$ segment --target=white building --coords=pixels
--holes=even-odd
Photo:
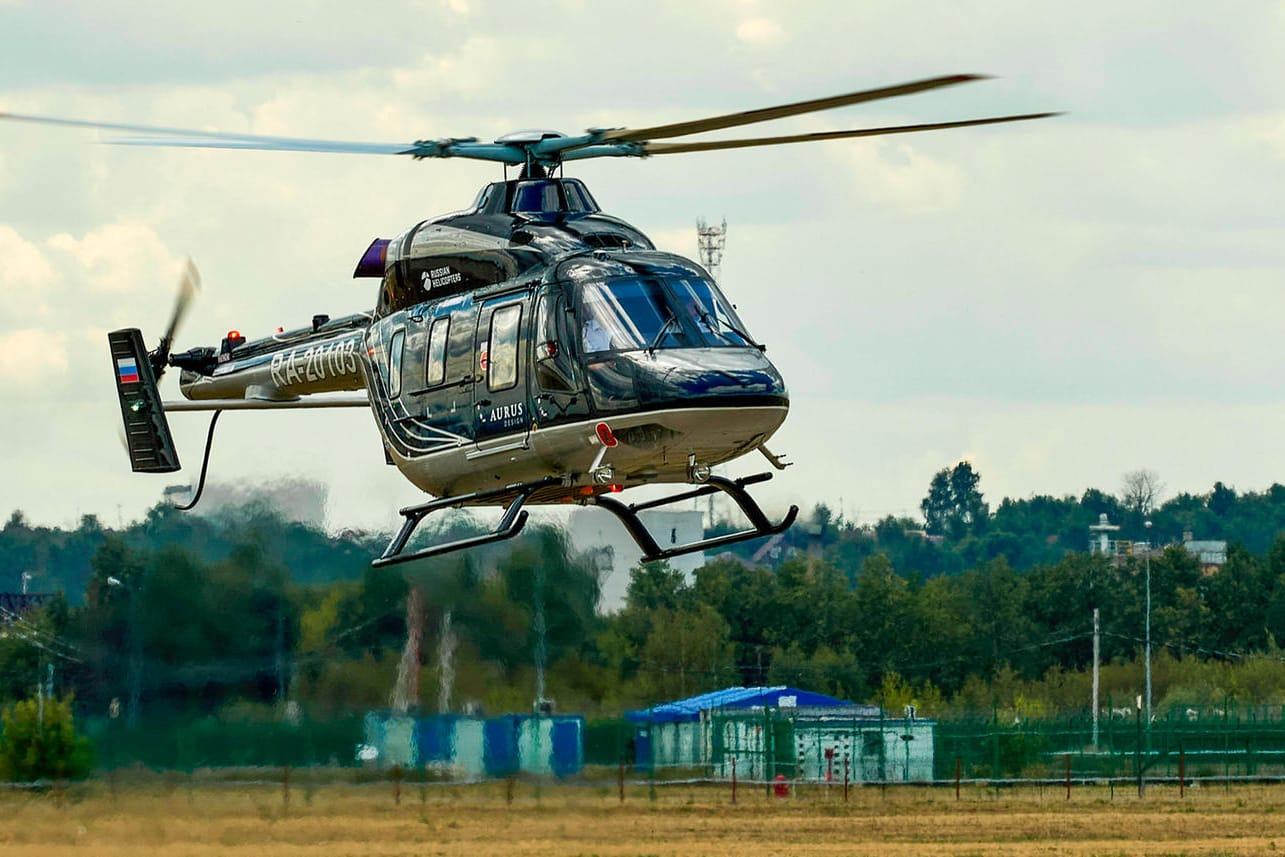
[[[262,504],[286,520],[321,529],[325,527],[328,489],[324,483],[304,478],[279,478],[267,483],[255,485],[249,488],[230,483],[210,482],[206,484],[201,499],[193,511],[203,515],[219,515],[230,509],[238,509],[254,503]],[[190,485],[171,485],[164,488],[163,499],[168,503],[179,505],[191,503],[194,488]]]
[[[629,582],[629,571],[640,563],[642,554],[636,543],[615,516],[604,510],[591,507],[582,507],[572,511],[567,529],[573,548],[595,559],[600,573],[601,589],[600,612],[611,612],[623,606]],[[639,513],[639,517],[662,548],[699,541],[704,538],[704,517],[702,512],[693,510],[676,511],[646,510]],[[671,567],[684,573],[689,582],[695,570],[705,564],[704,552],[695,552],[667,560]]]

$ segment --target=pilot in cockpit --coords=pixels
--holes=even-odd
[[[586,320],[582,333],[584,353],[591,353],[609,350],[611,346],[611,339],[610,334],[595,317],[591,316]]]

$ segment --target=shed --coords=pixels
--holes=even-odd
[[[852,704],[827,695],[785,686],[767,687],[734,687],[709,692],[627,713],[626,718],[636,723],[658,723],[692,721],[700,721],[702,712],[714,710],[760,708],[787,708],[848,706]]]
[[[820,782],[889,782],[932,781],[933,773],[935,722],[916,718],[908,711],[904,717],[890,717],[876,705],[850,705],[846,706],[746,711],[712,711],[706,727],[711,739],[710,767],[712,777],[731,778],[734,764],[738,775],[745,779],[770,779],[780,773],[793,780]]]
[[[635,765],[644,769],[654,766],[702,767],[711,764],[714,747],[709,722],[711,712],[746,712],[755,710],[848,707],[852,704],[827,695],[785,686],[767,687],[733,687],[694,696],[626,713],[626,718],[635,724]]]

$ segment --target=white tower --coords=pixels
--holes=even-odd
[[[710,227],[702,218],[697,220],[698,245],[701,262],[714,280],[718,281],[718,272],[726,240],[727,224],[725,218],[719,227]]]

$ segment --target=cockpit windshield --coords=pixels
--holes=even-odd
[[[518,181],[514,189],[511,213],[593,213],[599,210],[580,181],[563,179],[543,179]]]
[[[584,353],[682,347],[754,346],[741,323],[714,284],[700,277],[620,277],[586,282],[581,286],[580,301],[582,312],[582,344]]]

